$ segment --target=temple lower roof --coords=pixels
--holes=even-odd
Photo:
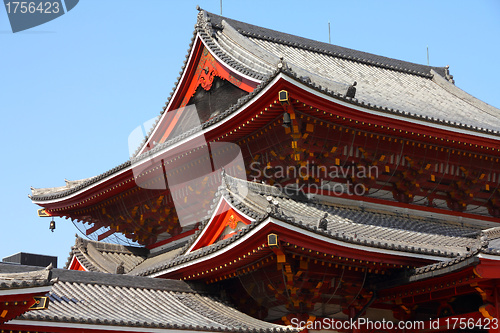
[[[48,295],[51,301],[47,310],[27,313],[6,324],[29,325],[44,327],[58,323],[68,327],[85,324],[90,329],[117,329],[121,326],[164,329],[178,329],[198,331],[270,332],[294,332],[295,329],[258,320],[240,312],[206,293],[198,291],[185,282],[176,280],[155,279],[122,275],[114,275],[111,279],[109,274],[53,269],[52,274],[57,279]],[[29,274],[36,268],[28,266],[0,264],[0,273],[16,273]]]
[[[48,286],[52,285],[55,280],[52,280],[52,265],[50,265],[46,268],[41,270],[40,269],[31,271],[26,273],[22,272],[12,272],[8,269],[0,269],[0,290],[8,290],[17,289],[32,288]],[[3,263],[1,267],[7,267],[7,265],[16,265],[14,264],[7,264]]]
[[[482,247],[481,227],[432,218],[365,209],[358,207],[346,206],[333,203],[310,200],[287,194],[273,186],[241,180],[226,175],[213,201],[212,209],[198,231],[192,237],[182,250],[158,255],[153,258],[149,258],[129,273],[135,275],[150,275],[216,253],[243,237],[261,224],[266,223],[271,218],[309,233],[325,236],[336,242],[340,241],[347,246],[360,245],[370,249],[385,249],[415,255],[430,255],[447,262]],[[191,252],[187,250],[195,243],[209,223],[219,202],[222,198],[250,218],[256,220],[232,237]],[[323,218],[327,223],[320,229],[319,224]]]
[[[454,260],[480,248],[485,253],[500,253],[498,241],[500,227],[483,230],[480,226],[449,220],[364,208],[317,200],[298,195],[289,189],[285,192],[277,187],[243,180],[224,175],[223,182],[215,196],[212,205],[198,231],[183,244],[155,253],[151,253],[146,249],[86,240],[77,236],[76,242],[71,251],[66,267],[70,265],[72,259],[76,258],[88,271],[115,273],[118,266],[123,263],[125,275],[149,275],[215,253],[236,241],[270,218],[309,233],[325,236],[336,242],[342,242],[345,246],[360,245],[370,249],[384,249],[414,255],[430,255],[446,262]],[[195,243],[209,223],[221,198],[254,221],[234,236],[191,252],[187,250]],[[320,229],[319,224],[322,219],[327,222]],[[491,242],[486,248],[483,243],[485,239]]]
[[[76,236],[75,244],[71,249],[69,258],[65,266],[67,269],[71,264],[75,257],[86,270],[94,272],[116,273],[118,267],[123,266],[123,273],[127,273],[146,259],[148,252],[147,248],[120,245],[89,240]]]

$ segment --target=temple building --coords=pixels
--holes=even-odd
[[[335,46],[225,18],[199,9],[193,38],[179,78],[164,108],[129,160],[100,175],[53,188],[32,189],[31,201],[40,206],[39,215],[72,219],[92,240],[77,236],[64,270],[0,264],[0,331],[45,332],[155,332],[172,331],[287,332],[310,331],[351,332],[500,332],[500,111],[457,88],[448,67],[430,67]],[[383,330],[372,325],[389,322]],[[108,243],[120,238],[119,244]]]

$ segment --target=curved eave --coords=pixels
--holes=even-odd
[[[148,150],[147,148],[151,146],[151,142],[155,139],[157,134],[161,127],[168,112],[174,110],[179,107],[181,101],[185,96],[187,87],[194,74],[201,50],[206,47],[215,59],[221,64],[242,77],[258,84],[260,84],[264,78],[262,74],[251,71],[251,69],[240,66],[235,66],[236,62],[228,61],[231,58],[225,54],[214,42],[211,37],[204,32],[197,28],[187,59],[187,65],[185,65],[169,99],[159,118],[156,122],[136,155],[137,156],[142,154]]]
[[[277,92],[281,89],[290,89],[293,93],[290,98],[310,103],[321,109],[335,112],[343,117],[354,121],[347,123],[353,125],[357,122],[366,124],[366,129],[374,131],[381,131],[381,126],[377,129],[368,125],[371,120],[375,124],[383,124],[385,131],[399,135],[403,131],[414,133],[414,139],[433,142],[439,145],[447,145],[447,140],[461,141],[468,144],[462,148],[467,150],[472,147],[485,153],[497,153],[500,149],[499,136],[451,126],[444,124],[439,124],[401,112],[381,107],[364,105],[343,95],[309,85],[301,81],[288,70],[282,67],[273,75],[263,82],[251,93],[241,99],[226,111],[202,124],[202,128],[199,132],[189,131],[177,137],[165,142],[129,161],[72,189],[52,195],[32,196],[31,198],[34,203],[45,207],[54,204],[60,205],[71,200],[78,201],[88,191],[98,191],[100,187],[112,186],[111,180],[121,177],[127,178],[126,173],[131,171],[133,167],[139,167],[147,163],[152,159],[157,159],[162,155],[201,135],[205,135],[207,141],[215,140],[223,138],[230,141],[238,139],[239,134],[235,129],[232,135],[227,134],[240,123],[252,117],[276,98]],[[259,129],[260,123],[254,123],[254,130]],[[329,113],[332,121],[336,121],[333,113]],[[425,133],[428,139],[423,139],[420,133]],[[250,112],[246,111],[252,108]]]
[[[437,67],[422,65],[401,60],[386,57],[343,47],[329,43],[322,42],[254,25],[218,15],[210,12],[206,12],[206,16],[210,18],[211,26],[218,29],[224,29],[222,22],[223,20],[230,24],[238,33],[248,38],[254,38],[264,40],[313,52],[345,59],[374,66],[381,68],[430,78],[432,77],[431,70],[435,70],[442,75],[446,74],[446,67]]]
[[[499,263],[500,257],[496,256],[489,256],[484,254],[480,251],[476,251],[447,262],[441,262],[422,267],[415,270],[406,276],[399,277],[395,279],[382,281],[374,285],[379,291],[379,296],[381,301],[389,301],[399,297],[403,293],[408,290],[420,290],[425,291],[430,284],[433,284],[441,289],[446,288],[459,288],[463,286],[470,286],[473,281],[482,281],[492,279],[497,279],[500,273],[500,267]],[[406,296],[411,297],[411,295]]]
[[[155,159],[163,154],[179,147],[183,144],[201,135],[205,135],[208,140],[214,140],[216,136],[225,133],[223,129],[215,133],[217,129],[234,119],[257,101],[278,81],[278,77],[274,75],[274,80],[270,81],[269,79],[263,82],[251,93],[241,99],[233,106],[218,116],[203,123],[201,131],[189,131],[175,138],[171,139],[140,155],[107,172],[100,175],[76,187],[66,191],[50,195],[30,196],[33,203],[44,206],[51,204],[57,204],[67,200],[74,199],[86,192],[99,187],[103,187],[114,178],[117,178],[129,172],[135,167],[140,167],[150,162],[151,159]]]
[[[500,147],[500,134],[498,131],[476,128],[462,124],[455,124],[448,121],[432,118],[410,113],[403,110],[398,110],[382,106],[361,102],[354,98],[349,98],[342,94],[331,91],[323,87],[312,84],[305,83],[292,72],[290,70],[288,75],[280,74],[284,80],[307,93],[325,100],[320,102],[309,99],[312,103],[325,110],[332,107],[329,103],[333,103],[359,113],[350,113],[343,116],[350,117],[359,121],[379,123],[388,125],[392,124],[396,129],[398,122],[408,131],[413,131],[416,133],[428,133],[436,135],[440,134],[447,137],[465,136],[469,139],[493,146]],[[307,96],[299,96],[303,98],[307,99]]]
[[[341,255],[343,257],[366,258],[367,254],[373,255],[371,260],[400,265],[406,265],[411,262],[425,263],[448,260],[439,256],[428,254],[401,251],[392,249],[372,247],[359,243],[347,242],[330,237],[326,234],[322,234],[285,222],[273,217],[268,217],[242,236],[229,241],[226,246],[221,246],[216,243],[212,247],[218,249],[204,255],[199,255],[195,252],[191,253],[192,258],[183,260],[179,263],[163,269],[145,272],[140,275],[148,275],[152,277],[181,277],[184,272],[200,271],[204,269],[210,269],[229,262],[235,257],[239,257],[263,242],[266,243],[268,233],[277,233],[280,241],[298,244],[311,250],[331,254]],[[238,268],[232,267],[227,270]]]

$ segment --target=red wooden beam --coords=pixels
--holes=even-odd
[[[105,225],[101,223],[97,222],[95,222],[93,226],[86,230],[86,234],[87,236],[93,233],[98,230],[102,227],[105,227]]]
[[[98,236],[98,241],[100,241],[106,238],[116,232],[114,231],[116,230],[109,229],[111,230],[109,230]]]

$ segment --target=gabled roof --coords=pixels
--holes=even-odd
[[[430,126],[439,126],[472,134],[479,133],[495,138],[500,136],[500,110],[477,99],[455,86],[447,67],[431,67],[375,55],[312,40],[241,22],[200,10],[190,48],[190,53],[199,38],[218,59],[237,72],[257,80],[259,84],[253,92],[243,97],[221,114],[204,122],[197,131],[206,129],[226,119],[259,94],[280,74],[322,96],[340,101],[384,117],[398,116],[411,122],[422,122]],[[165,149],[192,135],[193,131],[188,131],[157,145],[152,149],[138,155],[165,112],[182,82],[182,74],[175,85],[165,107],[132,159],[100,175],[70,184],[64,187],[47,189],[34,189],[30,198],[35,201],[44,201],[62,198],[129,168],[133,163],[137,163],[153,154]],[[346,97],[347,88],[356,80],[356,98]],[[181,72],[186,72],[189,56],[189,52]]]
[[[362,246],[366,249],[383,249],[420,256],[429,255],[446,261],[466,253],[481,246],[481,241],[475,237],[481,230],[477,227],[457,224],[447,221],[366,209],[327,202],[320,202],[291,194],[289,189],[285,192],[277,187],[238,179],[225,174],[222,183],[214,199],[211,212],[209,212],[208,217],[179,254],[173,258],[169,256],[160,261],[158,257],[153,261],[146,260],[130,274],[145,275],[155,274],[220,251],[250,233],[260,225],[268,222],[270,218],[276,221],[280,221],[291,227],[298,227],[305,232],[325,236],[335,242],[339,242],[345,246]],[[232,237],[194,251],[188,251],[199,237],[203,237],[203,230],[208,227],[217,205],[221,198],[250,218],[256,220]],[[319,228],[319,221],[326,218],[326,229]]]
[[[45,269],[33,268],[28,272],[16,272],[20,265],[8,263],[0,264],[0,328],[4,328],[3,324],[28,311],[43,308],[47,300],[43,295],[50,291],[53,285],[57,280],[51,279],[52,273],[52,264]]]
[[[116,273],[119,266],[123,266],[123,273],[127,273],[142,262],[147,256],[148,252],[147,248],[120,245],[101,242],[84,239],[76,235],[75,245],[72,248],[67,262],[64,268],[69,268],[72,262],[75,258],[87,271],[109,273]]]
[[[45,327],[55,326],[68,328],[85,326],[86,329],[120,329],[120,327],[139,327],[149,329],[187,329],[197,331],[267,332],[294,332],[292,328],[260,321],[238,311],[226,304],[203,292],[199,292],[183,281],[115,275],[111,278],[109,274],[54,269],[53,274],[58,280],[48,295],[51,301],[47,310],[25,314],[8,323],[14,325]],[[6,270],[20,272],[29,272],[34,267],[0,264],[0,271]]]
[[[498,135],[500,128],[500,110],[481,101],[454,86],[453,76],[449,72],[449,67],[434,67],[404,61],[337,46],[261,27],[213,14],[199,8],[199,12],[194,34],[190,46],[190,52],[198,36],[215,56],[237,72],[259,80],[261,84],[274,75],[276,70],[283,69],[296,79],[322,92],[344,100],[347,89],[355,80],[357,84],[356,98],[347,98],[350,103],[387,113],[391,113],[452,127],[459,127]],[[183,75],[180,75],[162,113],[168,110],[171,99],[175,93]],[[161,118],[157,120],[136,153],[140,152]],[[185,72],[189,53],[181,72]]]
[[[454,86],[452,77],[449,73],[448,67],[432,67],[384,57],[316,41],[260,27],[201,11],[198,20],[198,26],[204,27],[209,39],[229,54],[236,61],[243,58],[257,58],[271,66],[276,63],[276,59],[282,58],[289,68],[301,82],[306,83],[321,91],[345,95],[347,87],[357,81],[357,90],[355,98],[351,103],[392,112],[411,118],[414,117],[432,122],[489,132],[493,129],[497,135],[500,128],[500,110],[477,99]],[[261,73],[269,75],[273,71],[260,69]]]
[[[500,261],[500,250],[491,248],[488,240],[487,233],[483,233],[481,241],[480,247],[456,257],[450,260],[438,262],[404,271],[399,274],[400,275],[390,280],[386,280],[375,283],[375,288],[379,290],[387,289],[433,278],[446,276],[454,272],[458,272],[471,267],[476,267],[475,274],[479,277],[481,277],[477,269],[477,266],[482,264],[489,259],[494,258],[495,261]],[[484,259],[485,254],[491,257]],[[492,278],[490,276],[486,278]]]
[[[53,284],[52,275],[52,265],[50,265],[46,268],[41,270],[40,269],[31,271],[27,273],[12,272],[9,270],[3,268],[9,266],[16,267],[16,264],[7,264],[3,263],[0,270],[0,290],[6,290],[19,289],[41,287],[49,286]]]

